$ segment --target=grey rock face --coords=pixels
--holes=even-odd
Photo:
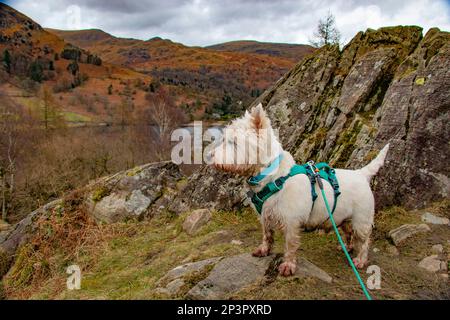
[[[397,246],[403,243],[404,241],[418,233],[423,233],[431,231],[430,227],[428,225],[424,224],[417,225],[411,224],[407,224],[399,227],[389,232],[389,236],[392,240],[395,245]]]
[[[247,254],[239,255],[225,258],[218,262],[208,276],[208,277],[198,283],[188,292],[187,297],[193,299],[201,300],[220,299],[225,299],[234,293],[248,286],[259,283],[265,280],[268,273],[279,261],[275,255],[262,258],[257,258]],[[325,272],[310,262],[303,258],[299,258],[298,263],[298,269],[293,277],[310,277],[317,278],[328,283],[332,283],[332,278]]]
[[[183,178],[183,176],[176,165],[168,162],[150,164],[135,168],[97,181],[88,187],[92,190],[86,201],[89,209],[97,220],[108,223],[112,223],[129,219],[140,219],[147,215],[158,213],[170,203],[168,199],[177,191],[177,182]]]

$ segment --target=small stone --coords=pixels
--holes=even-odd
[[[439,225],[448,225],[450,222],[450,220],[447,218],[439,217],[432,214],[432,213],[427,212],[422,215],[422,221],[430,224]]]
[[[448,263],[444,261],[441,261],[440,270],[443,271],[447,271],[448,269]]]
[[[190,235],[195,235],[200,229],[203,226],[211,219],[211,212],[207,209],[200,209],[192,212],[185,220],[183,224],[183,230]]]
[[[407,224],[399,227],[389,232],[389,236],[392,240],[395,245],[399,245],[407,239],[418,233],[422,233],[431,231],[430,227],[428,225],[424,224],[417,225],[411,224]]]
[[[381,250],[377,248],[373,248],[373,252],[376,253],[377,253]]]
[[[441,261],[439,260],[437,255],[433,255],[423,259],[419,264],[418,266],[423,269],[429,272],[437,272],[441,270]]]
[[[443,253],[444,249],[443,245],[439,244],[435,244],[437,245],[433,245],[432,248],[432,252],[438,254]]]
[[[239,240],[233,240],[232,239],[231,244],[240,246],[241,244],[242,246],[243,242]]]
[[[447,280],[449,279],[449,275],[447,273],[443,273],[439,275],[441,276],[441,277]]]

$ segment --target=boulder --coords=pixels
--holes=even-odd
[[[281,261],[281,255],[273,255],[261,258],[254,257],[249,254],[242,254],[225,258],[216,263],[214,267],[207,277],[198,283],[187,293],[187,297],[191,299],[201,300],[222,299],[226,299],[231,295],[249,286],[261,283],[268,280],[271,273],[276,270],[278,265]],[[294,277],[302,278],[307,277],[312,277],[328,283],[332,283],[332,278],[327,273],[310,262],[303,258],[298,258],[298,266]]]
[[[210,210],[206,209],[200,209],[194,211],[187,216],[183,224],[183,230],[190,235],[195,235],[200,229],[204,225],[209,222],[212,216]]]
[[[440,217],[434,215],[431,213],[427,212],[423,214],[421,218],[423,222],[436,225],[448,225],[450,224],[450,220],[448,218]]]
[[[182,180],[184,176],[180,172],[179,167],[170,162],[159,162],[145,165],[107,177],[97,180],[87,187],[90,191],[87,197],[86,202],[87,206],[94,217],[99,221],[106,223],[111,223],[123,221],[130,219],[141,219],[164,210],[170,202],[168,198],[178,191],[178,182]]]
[[[441,269],[441,264],[442,262],[438,259],[438,255],[433,255],[423,259],[418,265],[421,268],[429,272],[431,272],[435,273],[440,271]]]
[[[268,269],[274,259],[274,256],[259,258],[254,257],[249,254],[243,254],[225,258],[215,265],[214,269],[210,273],[208,277],[198,283],[188,292],[187,297],[191,299],[200,300],[225,299],[231,294],[240,290],[245,287],[263,280]]]
[[[389,232],[389,236],[392,240],[395,245],[397,246],[401,244],[407,239],[419,233],[423,233],[431,231],[430,227],[428,225],[424,224],[417,225],[413,224],[407,224],[399,227]]]
[[[137,218],[137,219],[142,218],[142,216],[147,210],[152,201],[139,190],[133,190],[129,195],[125,193],[115,193],[107,196],[102,199],[92,207],[92,213],[97,220],[108,223],[112,223]]]

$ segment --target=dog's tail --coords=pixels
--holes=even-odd
[[[389,148],[389,144],[387,144],[380,152],[375,159],[371,161],[368,165],[363,168],[359,170],[361,174],[363,174],[366,178],[369,183],[370,183],[371,179],[375,176],[383,165],[384,165],[385,161]]]

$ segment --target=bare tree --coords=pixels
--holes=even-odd
[[[154,138],[154,144],[157,145],[157,150],[154,154],[161,160],[165,159],[167,152],[170,148],[170,133],[173,128],[187,121],[187,117],[181,108],[176,106],[169,91],[165,87],[161,86],[153,93],[149,93],[145,96],[148,102],[148,108],[145,109],[140,117],[148,125],[150,125],[157,130],[153,131]]]
[[[322,19],[320,19],[318,24],[317,29],[314,34],[314,39],[310,40],[310,44],[318,48],[329,45],[340,45],[341,34],[340,33],[336,26],[335,16],[329,11],[326,17]]]

